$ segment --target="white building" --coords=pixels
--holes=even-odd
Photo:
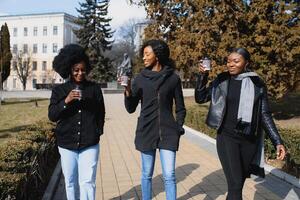
[[[135,51],[138,52],[141,46],[143,41],[145,38],[144,29],[152,22],[149,20],[135,24],[135,28],[136,34],[134,41],[135,47]]]
[[[52,63],[53,59],[64,45],[71,43],[76,43],[77,39],[72,30],[80,28],[74,21],[77,17],[64,13],[46,13],[42,14],[34,14],[18,15],[0,16],[0,25],[7,23],[9,29],[11,50],[13,58],[16,53],[21,51],[27,54],[30,58],[30,74],[27,80],[26,90],[31,90],[36,88],[36,84],[58,83],[62,83],[63,79],[56,73],[52,69]],[[12,59],[10,75],[3,85],[5,90],[22,90],[22,85],[20,80],[18,79],[15,67],[16,61]]]

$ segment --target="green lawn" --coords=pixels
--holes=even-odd
[[[6,140],[20,131],[25,129],[29,126],[41,120],[47,120],[47,111],[49,103],[49,100],[45,100],[41,99],[37,100],[38,107],[36,107],[35,100],[31,99],[24,99],[20,100],[16,99],[7,99],[0,107],[0,144]]]

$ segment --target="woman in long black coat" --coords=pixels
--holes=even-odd
[[[167,200],[176,200],[176,189],[175,166],[176,151],[178,150],[180,136],[184,133],[183,125],[186,112],[182,91],[181,81],[179,77],[175,72],[173,63],[169,57],[169,48],[167,44],[160,40],[149,40],[142,46],[141,51],[145,67],[137,76],[134,80],[131,88],[129,84],[125,89],[125,105],[128,112],[133,113],[141,100],[141,111],[137,124],[135,142],[136,149],[141,152],[142,164],[142,177],[141,183],[143,200],[150,200],[152,197],[152,178],[155,160],[156,149],[159,149],[161,160]],[[176,121],[173,115],[173,106],[175,100]]]

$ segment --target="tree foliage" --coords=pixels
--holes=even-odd
[[[0,85],[0,89],[2,89],[3,82],[7,79],[10,74],[10,64],[12,56],[10,49],[10,36],[7,24],[5,22],[5,24],[1,26],[0,37],[0,59],[0,68],[1,78]]]
[[[112,66],[110,60],[102,55],[105,51],[110,49],[113,42],[111,39],[113,36],[113,32],[110,27],[110,23],[111,19],[107,17],[108,12],[109,0],[86,0],[82,3],[79,3],[81,8],[77,9],[80,15],[76,21],[76,23],[82,27],[78,30],[74,31],[79,39],[79,44],[83,46],[87,51],[91,58],[91,64],[93,69],[90,75],[94,80],[99,81],[110,81],[113,75],[113,71]]]
[[[197,64],[202,57],[207,56],[211,57],[213,61],[213,69],[211,75],[213,78],[219,72],[224,70],[226,57],[230,48],[237,47],[244,47],[248,49],[252,56],[252,66],[266,82],[268,86],[270,94],[276,98],[280,98],[287,92],[293,89],[295,84],[300,81],[299,77],[300,57],[300,29],[299,18],[300,7],[298,1],[264,1],[262,0],[252,1],[248,4],[241,0],[213,0],[215,1],[205,0],[200,1],[185,0],[181,1],[177,0],[142,0],[137,3],[144,5],[149,16],[154,22],[147,27],[145,31],[146,39],[155,38],[160,38],[166,40],[170,47],[173,59],[176,61],[178,68],[184,71],[185,77],[189,78],[194,71]]]

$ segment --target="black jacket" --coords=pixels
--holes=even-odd
[[[220,74],[207,88],[206,86],[207,82],[208,74],[203,75],[199,73],[198,77],[195,90],[195,101],[198,103],[204,103],[210,101],[210,105],[209,110],[206,121],[207,125],[218,130],[222,127],[223,118],[225,114],[226,108],[227,93],[228,85],[230,77],[229,73],[225,72]],[[250,77],[255,86],[255,90],[254,105],[251,125],[245,128],[241,123],[240,127],[237,127],[243,134],[251,136],[256,136],[260,135],[263,128],[270,138],[274,146],[282,143],[281,139],[274,122],[270,113],[266,87],[263,81],[258,77]]]
[[[75,100],[68,104],[65,104],[65,99],[71,90],[75,88],[75,84],[70,81],[53,88],[48,111],[48,116],[50,120],[57,123],[55,133],[57,140],[58,146],[72,150],[81,149],[97,144],[103,131],[105,112],[104,102],[102,92],[99,84],[87,81],[84,81],[81,86],[82,92],[82,100]]]
[[[180,135],[184,133],[184,129],[182,127],[186,113],[182,91],[181,81],[178,75],[174,73],[174,69],[166,66],[159,72],[153,72],[149,69],[144,69],[134,80],[132,86],[132,92],[130,96],[125,98],[125,105],[128,112],[132,114],[135,110],[140,100],[141,100],[141,112],[137,124],[135,141],[136,149],[140,151],[149,151],[157,148],[171,150],[178,150]],[[173,102],[175,100],[176,121],[174,118],[173,113]]]

